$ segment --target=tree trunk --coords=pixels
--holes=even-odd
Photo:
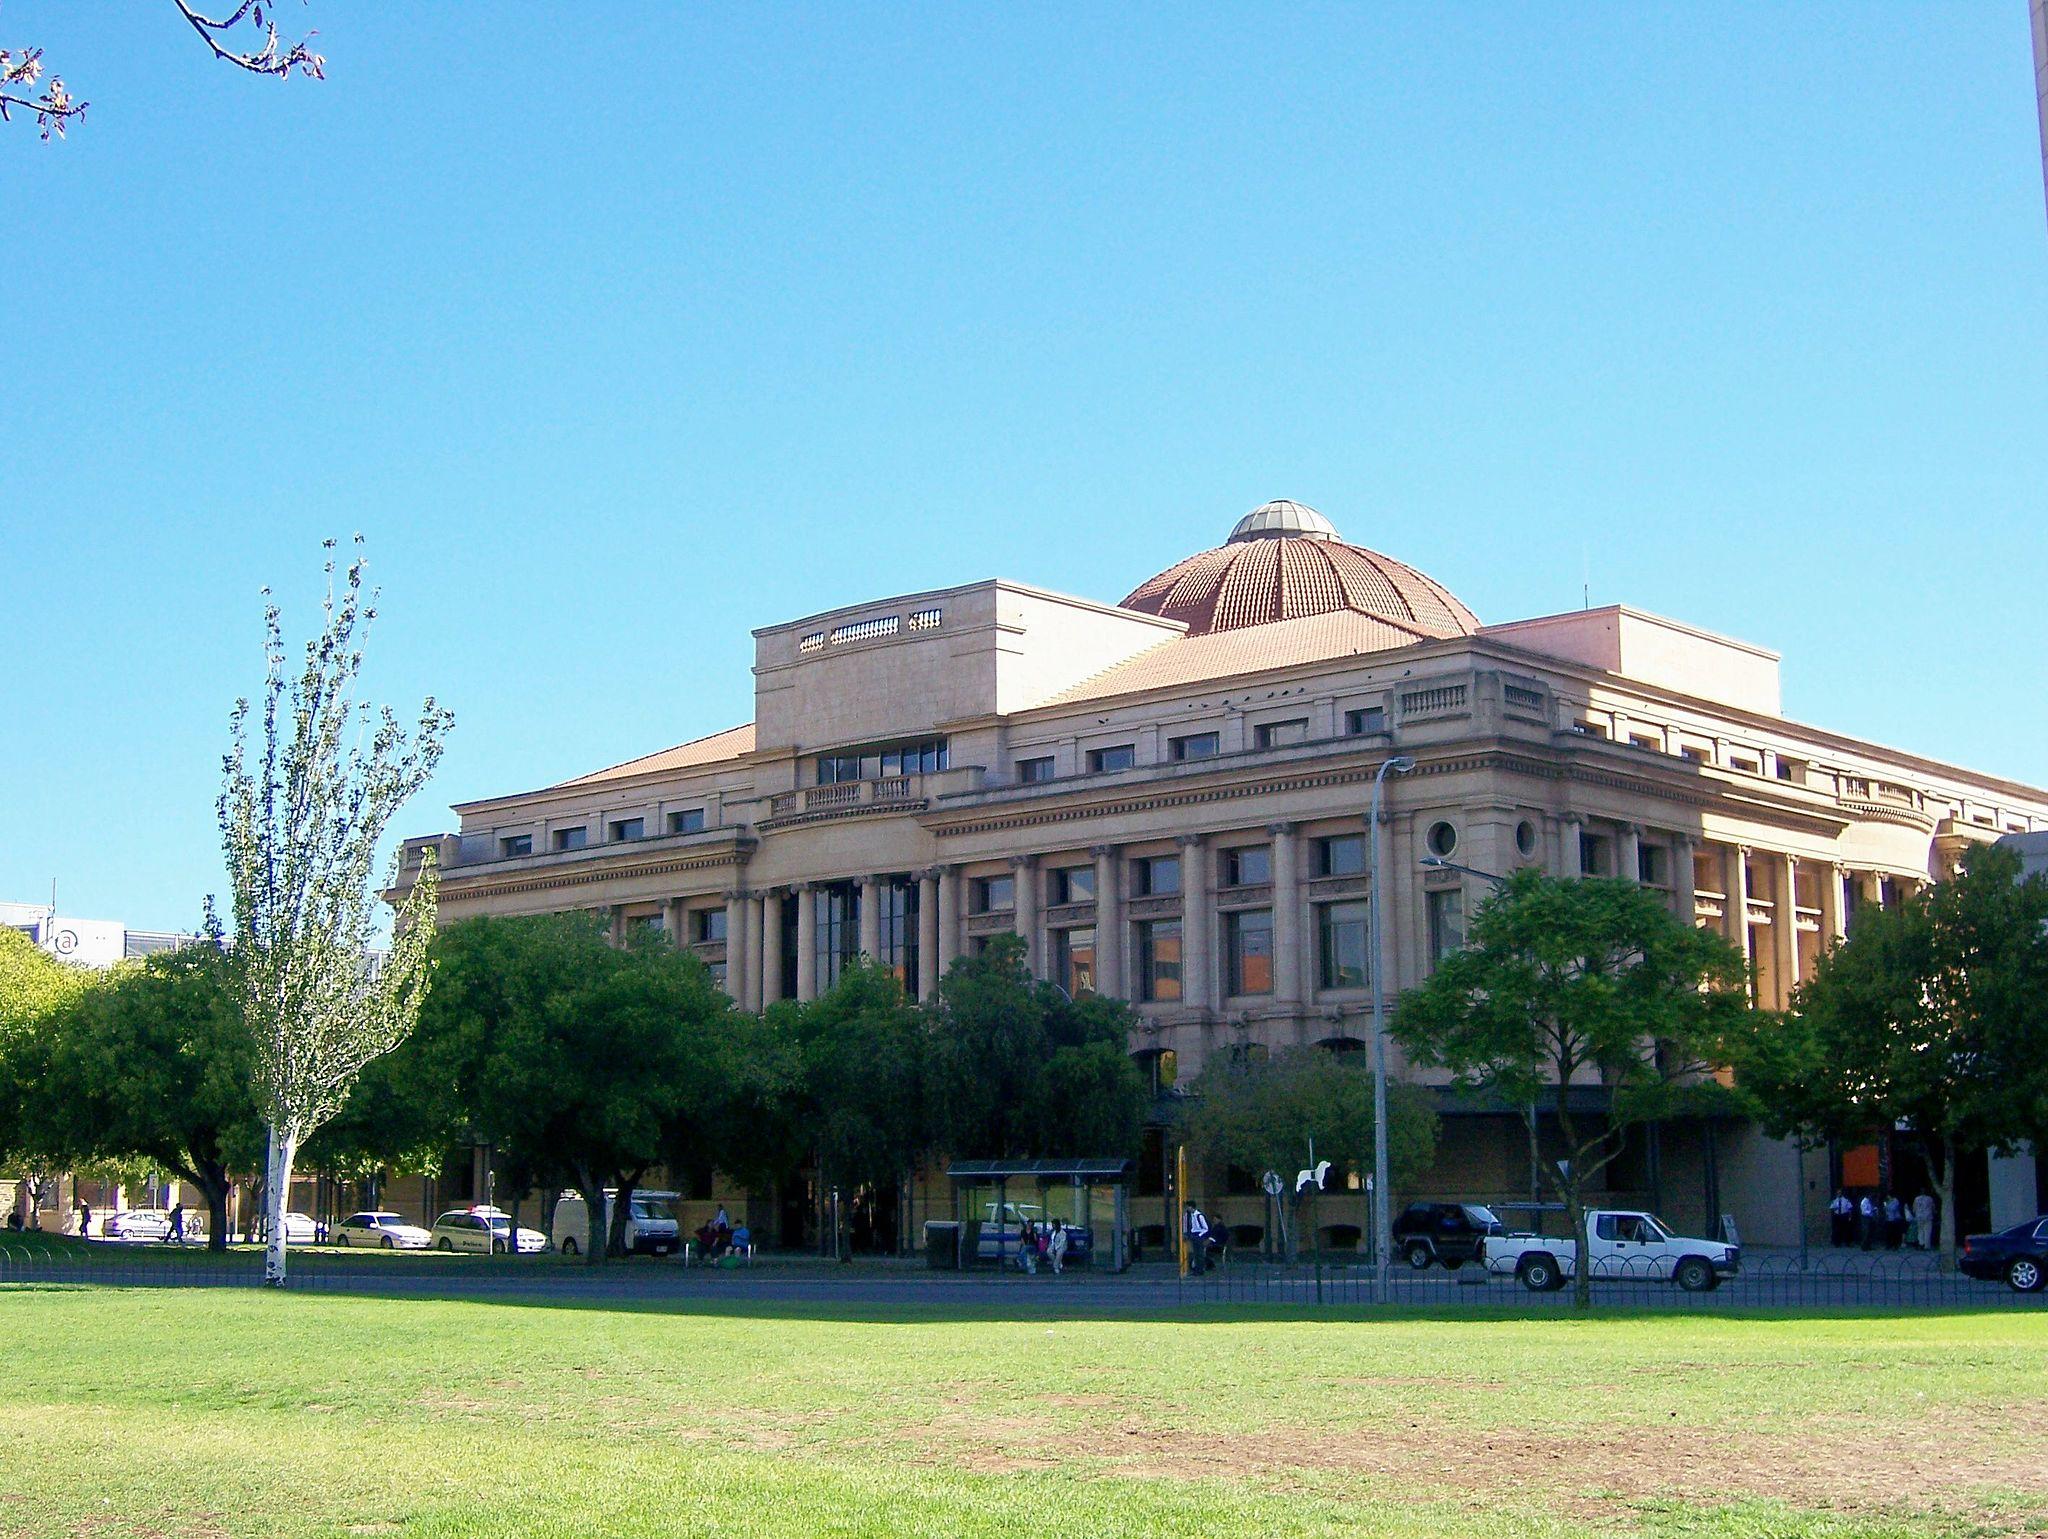
[[[224,1170],[206,1167],[197,1183],[206,1201],[208,1216],[207,1249],[223,1254],[228,1248],[230,1239],[228,1212],[228,1201],[231,1184]]]
[[[1581,1310],[1589,1310],[1592,1303],[1589,1246],[1586,1225],[1586,1212],[1579,1189],[1579,1181],[1575,1178],[1565,1184],[1565,1198],[1574,1241],[1575,1273],[1574,1280],[1574,1307]]]
[[[587,1170],[579,1168],[576,1173],[576,1184],[585,1201],[587,1219],[584,1247],[586,1265],[594,1266],[603,1263],[609,1244],[609,1224],[602,1184]]]
[[[632,1196],[644,1171],[636,1171],[620,1176],[607,1236],[607,1248],[615,1254],[622,1255],[626,1254],[625,1229],[630,1216]]]
[[[1936,1182],[1937,1200],[1939,1204],[1939,1245],[1949,1271],[1957,1268],[1957,1242],[1954,1198],[1956,1151],[1953,1137],[1946,1135],[1941,1139],[1941,1170]]]
[[[287,1240],[285,1222],[293,1163],[297,1147],[297,1138],[273,1128],[269,1131],[266,1170],[265,1212],[267,1225],[264,1281],[267,1286],[282,1287],[286,1282],[287,1260]]]

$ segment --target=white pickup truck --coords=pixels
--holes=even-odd
[[[1739,1271],[1740,1247],[1725,1242],[1676,1236],[1653,1214],[1639,1211],[1594,1209],[1587,1212],[1589,1271],[1593,1279],[1670,1281],[1686,1291],[1710,1291]],[[1514,1276],[1533,1292],[1562,1288],[1577,1268],[1575,1239],[1510,1233],[1485,1237],[1480,1257],[1489,1273]]]

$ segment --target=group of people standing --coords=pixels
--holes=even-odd
[[[1912,1248],[1933,1250],[1937,1204],[1932,1194],[1923,1190],[1908,1203],[1894,1192],[1867,1191],[1858,1198],[1851,1198],[1845,1188],[1838,1188],[1829,1204],[1831,1243],[1837,1247],[1860,1246],[1862,1250]]]

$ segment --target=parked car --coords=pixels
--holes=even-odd
[[[493,1254],[506,1252],[510,1242],[511,1226],[509,1216],[499,1209],[481,1206],[444,1212],[435,1220],[430,1233],[432,1248],[444,1252],[460,1251]],[[517,1250],[521,1255],[547,1250],[547,1237],[540,1232],[522,1227],[517,1232]]]
[[[1490,1209],[1476,1204],[1413,1203],[1400,1214],[1391,1228],[1395,1249],[1418,1272],[1438,1263],[1453,1271],[1478,1257],[1481,1241],[1488,1236],[1504,1234],[1506,1228]]]
[[[425,1249],[433,1238],[427,1229],[407,1222],[396,1212],[366,1210],[352,1214],[335,1225],[332,1234],[333,1243],[343,1246],[367,1246],[388,1249]]]
[[[308,1245],[319,1243],[323,1237],[321,1228],[311,1216],[299,1212],[289,1211],[282,1216],[285,1238],[288,1245]]]
[[[103,1238],[142,1242],[158,1242],[167,1238],[171,1228],[168,1214],[153,1210],[125,1210],[110,1214],[101,1222],[100,1231]]]
[[[630,1254],[670,1255],[681,1248],[682,1237],[679,1223],[669,1205],[679,1194],[665,1191],[634,1191],[624,1229],[624,1245]],[[556,1202],[552,1226],[556,1245],[563,1255],[587,1254],[591,1244],[588,1206],[581,1193],[565,1191]],[[617,1190],[609,1189],[604,1193],[606,1230],[610,1227],[616,1209]]]
[[[2048,1278],[2048,1215],[2043,1215],[1994,1233],[1966,1236],[1957,1265],[1964,1274],[1982,1280],[2004,1280],[2015,1292],[2040,1292]]]
[[[1027,1221],[1041,1227],[1051,1220],[1040,1205],[1006,1201],[999,1221],[996,1201],[986,1203],[977,1249],[978,1256],[984,1260],[1016,1256],[1023,1223]],[[1092,1229],[1071,1223],[1067,1227],[1068,1243],[1065,1264],[1069,1266],[1086,1264],[1092,1256]]]
[[[1589,1272],[1594,1280],[1645,1279],[1671,1280],[1686,1291],[1710,1291],[1739,1271],[1740,1247],[1723,1242],[1677,1236],[1652,1214],[1639,1211],[1594,1209],[1587,1214]],[[1491,1274],[1512,1274],[1533,1292],[1561,1288],[1577,1269],[1575,1240],[1511,1233],[1483,1238],[1479,1255]]]

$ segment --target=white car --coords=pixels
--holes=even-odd
[[[108,1215],[101,1223],[100,1231],[103,1238],[127,1241],[158,1242],[166,1239],[170,1232],[170,1222],[167,1214],[153,1210],[127,1210]]]
[[[477,1207],[444,1212],[435,1220],[430,1235],[432,1246],[437,1251],[501,1254],[506,1251],[511,1228],[509,1216],[496,1208]],[[519,1254],[540,1253],[548,1248],[547,1236],[538,1231],[522,1227],[518,1230],[516,1245]]]
[[[283,1215],[284,1236],[288,1245],[301,1246],[318,1243],[321,1237],[319,1227],[313,1218],[301,1212],[289,1211]]]
[[[334,1227],[331,1237],[335,1244],[346,1247],[363,1246],[387,1249],[425,1250],[433,1239],[428,1229],[408,1223],[396,1212],[366,1210],[352,1214]]]

